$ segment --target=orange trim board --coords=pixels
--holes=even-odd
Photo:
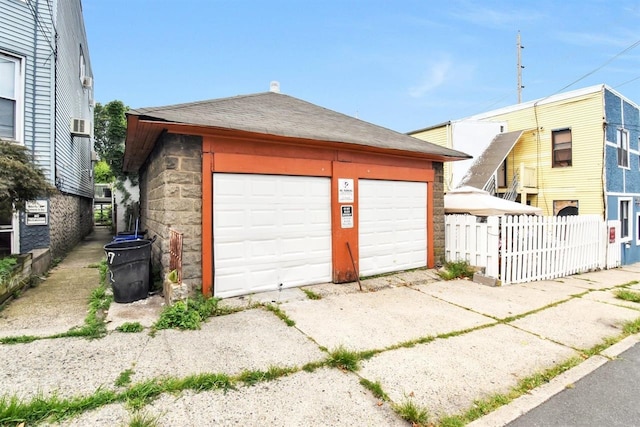
[[[202,158],[202,236],[201,234],[202,242],[202,292],[205,297],[209,297],[213,295],[213,279],[214,275],[213,254],[213,177],[212,169],[213,165],[213,154],[204,152]]]
[[[213,169],[216,172],[241,173],[272,174],[310,176],[318,176],[331,177],[331,161],[325,160],[302,159],[278,157],[259,156],[242,154],[216,153],[214,158]]]

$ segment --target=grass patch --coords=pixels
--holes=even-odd
[[[154,327],[155,330],[166,329],[195,330],[200,329],[202,323],[209,317],[228,314],[234,312],[235,310],[228,308],[219,307],[219,298],[211,298],[205,299],[201,294],[196,297],[178,301],[173,305],[165,307]]]
[[[23,344],[32,342],[42,338],[39,337],[26,335],[21,336],[5,337],[0,338],[0,343],[3,344]]]
[[[310,300],[319,300],[323,297],[321,295],[309,289],[301,288],[300,288],[306,295]]]
[[[430,415],[427,409],[416,405],[411,399],[407,399],[399,404],[394,404],[393,408],[397,414],[407,421],[411,423],[413,427],[422,426],[427,426],[429,421]]]
[[[461,278],[472,278],[475,271],[470,265],[468,261],[462,260],[452,261],[445,263],[442,270],[438,271],[438,275],[444,280],[451,280]]]
[[[251,386],[256,384],[260,382],[269,381],[288,375],[297,371],[297,368],[284,368],[275,366],[271,366],[267,371],[258,371],[260,370],[250,371],[246,370],[238,375],[237,379],[245,384]]]
[[[372,382],[364,378],[360,379],[360,384],[367,389],[377,398],[384,401],[389,401],[389,397],[383,390],[381,385],[378,381]]]
[[[133,375],[134,371],[131,369],[127,369],[120,373],[114,384],[118,387],[128,386],[131,382],[131,376]]]
[[[640,292],[638,292],[626,289],[619,289],[614,292],[615,297],[619,299],[636,303],[640,303]]]
[[[640,318],[637,319],[632,321],[630,321],[626,322],[623,326],[623,333],[625,337],[631,335],[636,334],[640,332]]]
[[[331,351],[326,361],[326,365],[333,367],[343,370],[347,371],[351,371],[356,372],[359,368],[359,364],[360,356],[357,352],[348,350],[344,346],[340,346],[335,349]]]
[[[310,373],[325,366],[325,362],[321,361],[319,362],[310,362],[303,365],[301,369],[306,372]]]
[[[275,305],[276,304],[264,303],[266,304],[262,304],[262,307],[273,313],[279,318],[284,321],[286,325],[291,327],[295,325],[295,321],[294,321],[287,316],[285,312],[281,310],[279,306]]]
[[[135,333],[140,332],[144,330],[144,327],[138,322],[126,322],[116,328],[117,331],[125,333]]]

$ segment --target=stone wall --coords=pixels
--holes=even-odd
[[[52,196],[49,200],[49,216],[50,246],[52,258],[59,258],[63,256],[93,230],[93,203],[92,199],[62,193]]]
[[[158,236],[152,247],[152,259],[154,266],[159,266],[164,276],[169,270],[169,230],[173,229],[183,234],[183,282],[191,294],[202,285],[201,251],[202,217],[202,137],[171,134],[165,134],[157,144],[140,171],[140,193],[141,229],[147,229],[150,237]]]
[[[433,166],[435,174],[434,185],[434,205],[433,210],[434,232],[434,252],[436,264],[439,265],[443,264],[445,260],[445,225],[444,200],[443,196],[444,190],[444,184],[443,163],[437,162],[433,162]]]

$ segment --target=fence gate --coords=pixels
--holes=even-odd
[[[494,216],[485,218],[468,215],[445,215],[445,260],[450,261],[463,260],[468,261],[471,265],[485,267],[485,275],[492,277],[499,277],[499,217]]]

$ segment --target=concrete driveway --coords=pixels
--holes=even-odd
[[[0,344],[0,395],[18,397],[25,402],[35,398],[93,396],[98,389],[122,392],[145,381],[160,382],[169,377],[181,378],[201,374],[224,374],[231,376],[277,368],[290,372],[271,381],[259,381],[251,386],[240,383],[230,390],[166,392],[137,410],[125,402],[106,404],[64,421],[60,425],[93,426],[127,425],[135,414],[148,414],[159,426],[290,425],[408,425],[393,408],[408,401],[429,411],[431,422],[470,410],[476,401],[511,390],[520,380],[582,354],[607,338],[620,336],[623,323],[640,318],[640,304],[620,301],[612,295],[615,288],[640,279],[640,269],[633,268],[583,274],[560,280],[493,288],[462,280],[441,282],[427,269],[363,281],[364,291],[360,292],[355,284],[337,285],[330,284],[306,287],[323,298],[312,300],[300,289],[226,300],[225,304],[246,309],[233,314],[211,318],[197,331],[160,330],[153,337],[146,331],[137,334],[113,331],[113,324],[123,320],[113,313],[127,312],[130,320],[132,305],[112,304],[112,331],[104,338],[93,340],[78,338],[43,339],[24,344]],[[339,348],[354,352],[367,352],[355,372],[321,365],[330,352]],[[23,322],[0,320],[0,338],[20,334]],[[272,312],[254,305],[258,301],[276,305],[296,325],[288,326]],[[361,383],[375,383],[390,397],[388,401],[377,398]],[[126,371],[131,375],[129,384],[117,386],[115,381]],[[61,274],[72,274],[70,269],[60,268]],[[503,419],[485,425],[501,425]],[[39,321],[48,315],[44,308]]]

